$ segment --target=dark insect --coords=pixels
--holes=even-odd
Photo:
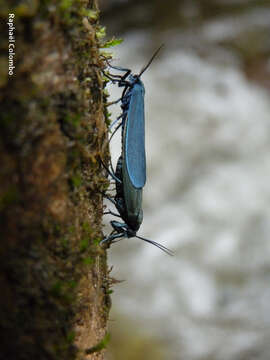
[[[110,243],[117,241],[116,239],[127,237],[127,238],[136,237],[152,244],[158,247],[167,253],[172,255],[171,251],[162,245],[151,240],[136,236],[143,219],[142,202],[142,193],[146,180],[145,132],[144,105],[144,86],[140,78],[143,73],[149,66],[161,47],[155,53],[146,66],[141,71],[138,75],[132,75],[130,70],[111,66],[112,68],[126,72],[123,76],[115,75],[110,75],[111,80],[118,83],[118,87],[124,87],[122,95],[120,99],[122,103],[121,107],[123,111],[121,116],[115,121],[122,120],[115,130],[112,135],[116,132],[119,127],[122,126],[122,155],[119,157],[115,173],[111,165],[111,171],[105,167],[116,182],[116,194],[114,198],[106,196],[109,200],[113,202],[120,215],[110,212],[109,213],[122,218],[124,223],[116,221],[111,221],[113,231],[108,237],[101,241],[101,244]]]
[[[119,87],[124,87],[121,98],[115,102],[121,101],[122,113],[111,126],[111,127],[121,119],[121,121],[113,132],[112,137],[121,125],[122,127],[122,151],[131,183],[137,189],[143,188],[146,182],[146,167],[145,144],[145,126],[144,103],[145,88],[140,78],[149,66],[161,48],[163,46],[160,46],[153,55],[148,63],[143,68],[138,75],[131,74],[131,70],[119,67],[108,65],[112,68],[121,71],[125,71],[124,76],[116,75],[107,75],[113,82],[117,82]]]
[[[100,242],[101,245],[107,243],[111,244],[117,241],[121,238],[129,238],[136,237],[153,245],[159,248],[168,254],[173,255],[172,251],[160,244],[152,240],[137,236],[137,232],[139,229],[143,219],[142,202],[142,189],[137,189],[131,184],[125,164],[121,155],[118,160],[115,176],[118,180],[116,180],[116,194],[114,198],[105,195],[106,198],[113,202],[120,215],[119,215],[110,211],[106,212],[118,217],[121,217],[124,223],[120,222],[114,220],[110,222],[113,229],[110,235]]]

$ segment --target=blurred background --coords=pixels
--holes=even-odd
[[[114,286],[110,319],[111,344],[107,360],[133,359],[206,360],[270,360],[270,190],[270,98],[270,2],[253,0],[155,1],[100,1],[102,16],[101,23],[107,27],[108,37],[114,36],[123,38],[125,42],[113,49],[115,59],[113,64],[130,68],[137,74],[161,43],[165,45],[142,79],[145,85],[147,181],[144,191],[144,221],[138,234],[163,244],[176,252],[173,258],[159,250],[137,239],[124,240],[112,246],[109,252],[109,263],[114,266],[110,276],[124,281]],[[120,138],[115,137],[111,149],[114,165],[120,153]],[[109,88],[112,100],[118,98],[121,92],[114,86]],[[111,109],[115,118],[120,112],[119,105]],[[104,232],[110,232],[109,225]]]

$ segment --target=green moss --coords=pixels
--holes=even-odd
[[[73,6],[75,2],[72,0],[60,0],[58,4],[58,8],[60,15],[60,17],[63,23],[69,26],[75,25],[77,20],[76,15],[75,7]]]
[[[53,231],[55,236],[59,236],[61,232],[61,226],[57,223],[54,222],[53,225]]]
[[[80,251],[82,252],[86,251],[89,246],[89,239],[90,238],[86,237],[82,239],[80,243]]]
[[[73,187],[76,188],[80,187],[82,184],[82,179],[80,174],[78,172],[76,175],[75,173],[72,177],[71,175],[70,181]]]
[[[1,114],[0,122],[0,126],[4,128],[8,127],[12,123],[15,118],[13,114],[10,112],[5,112]]]
[[[101,240],[103,240],[99,237],[97,237],[93,239],[93,243],[98,246],[99,245]]]
[[[108,98],[110,94],[109,93],[107,89],[104,89],[103,91],[103,95],[107,98]]]
[[[88,222],[84,222],[82,225],[82,228],[84,232],[90,235],[92,232],[93,231],[90,226]]]
[[[69,241],[67,237],[63,237],[65,238],[61,238],[60,241],[61,244],[64,249],[67,249],[69,245]]]
[[[68,287],[71,289],[75,289],[78,285],[78,283],[74,280],[70,280],[68,283]]]
[[[97,20],[99,16],[99,11],[98,11],[91,9],[87,9],[83,7],[82,7],[79,12],[81,16],[85,16],[91,19],[92,20]]]
[[[112,122],[111,117],[112,113],[106,111],[105,114],[105,122],[107,126],[110,126],[111,122]]]
[[[108,59],[108,60],[113,58],[113,52],[108,51],[100,50],[100,54],[103,58]]]
[[[75,226],[71,226],[68,228],[68,232],[71,234],[74,233],[75,229]]]
[[[59,280],[58,280],[52,285],[50,293],[55,297],[61,297],[62,295],[63,286],[63,282]]]
[[[20,199],[20,195],[19,191],[16,187],[16,186],[11,185],[4,193],[0,198],[0,211],[4,210],[7,207],[14,204],[19,203]]]
[[[81,151],[78,146],[74,147],[71,148],[68,153],[67,163],[67,167],[70,169],[78,168],[80,166],[81,162]]]
[[[85,265],[92,265],[94,263],[94,259],[89,256],[90,257],[86,257],[82,259],[82,263]]]
[[[80,125],[81,117],[82,117],[81,114],[67,114],[64,119],[64,121],[74,126],[74,127],[78,127]]]
[[[51,295],[56,298],[57,298],[65,303],[71,304],[74,303],[74,302],[76,298],[74,290],[77,286],[77,282],[73,280],[65,281],[57,279],[55,282],[52,286],[50,290]]]
[[[67,335],[67,338],[66,339],[69,344],[72,344],[74,342],[76,334],[74,331],[70,331]]]
[[[96,34],[97,39],[101,40],[103,38],[106,36],[106,27],[102,27],[100,25],[97,29]]]
[[[71,10],[70,9],[73,3],[73,0],[61,0],[59,4],[59,6],[60,10],[65,11]]]
[[[108,344],[110,340],[110,334],[108,333],[106,333],[103,339],[96,345],[86,350],[85,351],[86,354],[91,354],[95,352],[101,351],[102,349],[106,348],[106,347]]]
[[[102,48],[108,48],[113,47],[122,43],[123,41],[123,39],[117,39],[113,37],[111,40],[109,40],[100,46]]]

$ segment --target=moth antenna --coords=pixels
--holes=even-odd
[[[173,251],[167,248],[159,243],[155,242],[155,241],[144,238],[136,235],[136,237],[153,245],[157,247],[166,253],[171,256],[173,256]]]
[[[143,67],[138,76],[138,77],[142,77],[140,76],[145,72],[152,62],[160,50],[164,45],[163,43],[155,52],[152,56],[148,63]]]

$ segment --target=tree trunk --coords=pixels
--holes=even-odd
[[[99,25],[97,3],[93,0],[40,0],[18,1],[9,1],[9,6],[1,4],[1,43],[2,55],[0,63],[1,112],[0,157],[1,164],[0,187],[0,263],[1,269],[0,284],[2,292],[1,301],[1,359],[66,359],[103,359],[107,339],[106,330],[110,301],[107,276],[106,253],[100,247],[103,206],[100,192],[106,187],[107,181],[97,159],[107,154],[107,127],[105,121],[103,84],[100,74],[100,67],[98,35],[102,30]],[[10,46],[12,38],[8,38],[8,29],[15,38],[15,46]],[[8,56],[9,47],[16,54]],[[10,70],[12,61],[15,68]]]

